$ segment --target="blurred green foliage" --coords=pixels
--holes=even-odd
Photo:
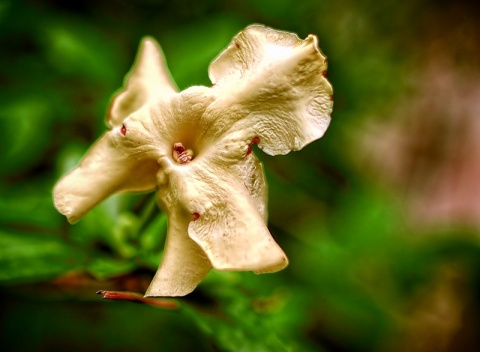
[[[440,20],[450,5],[447,1],[325,1],[321,0],[173,1],[111,1],[0,0],[0,125],[0,293],[2,299],[0,349],[5,350],[85,350],[122,351],[188,350],[223,351],[394,351],[407,328],[404,322],[420,291],[432,286],[442,268],[452,265],[465,275],[465,288],[474,312],[478,312],[480,251],[475,229],[424,227],[408,222],[401,188],[395,189],[375,175],[375,171],[358,162],[360,126],[375,114],[390,119],[389,111],[399,99],[411,93],[406,74],[421,54],[414,51],[423,45],[417,31],[443,25]],[[153,195],[117,195],[102,203],[73,227],[54,209],[50,193],[55,182],[78,162],[89,145],[105,130],[104,116],[111,94],[118,89],[135,56],[138,43],[145,34],[155,36],[163,48],[174,79],[181,89],[196,84],[208,85],[207,66],[238,31],[254,22],[298,33],[301,38],[312,32],[319,35],[321,50],[329,56],[329,78],[335,88],[335,105],[332,123],[324,138],[297,153],[273,158],[261,154],[269,183],[269,229],[290,257],[290,266],[280,273],[258,276],[251,273],[211,273],[195,292],[183,299],[175,312],[132,303],[99,301],[94,292],[100,288],[144,291],[161,259],[167,224],[166,217],[157,209]],[[468,16],[472,9],[452,6]]]

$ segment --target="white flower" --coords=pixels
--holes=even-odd
[[[163,260],[145,296],[182,296],[192,291],[211,269],[251,271],[258,273],[273,272],[283,269],[288,263],[287,257],[271,236],[266,226],[266,187],[262,166],[251,150],[253,143],[270,155],[286,154],[322,137],[329,124],[332,107],[332,87],[324,77],[327,65],[325,57],[319,51],[316,37],[312,35],[301,41],[295,34],[276,30],[259,25],[251,25],[235,36],[230,44],[210,65],[209,71],[212,87],[194,86],[179,93],[167,70],[160,47],[152,38],[142,40],[137,59],[126,80],[124,89],[113,98],[107,119],[111,128],[88,152],[78,167],[59,181],[54,190],[54,200],[57,208],[73,224],[105,198],[116,192],[140,192],[157,190],[158,203],[168,216],[169,227]]]

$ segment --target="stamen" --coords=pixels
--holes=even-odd
[[[193,214],[193,221],[195,221],[199,219],[200,215],[199,213],[195,212]]]
[[[260,142],[260,138],[257,136],[255,137],[254,137],[248,145],[248,149],[246,155],[247,156],[252,153],[252,147],[254,144],[258,144]]]
[[[126,135],[127,131],[127,129],[125,125],[123,123],[120,130],[120,133],[124,136]]]
[[[173,146],[173,158],[176,162],[180,164],[184,164],[190,162],[193,158],[193,151],[190,149],[185,149],[185,148],[182,143],[175,143]]]

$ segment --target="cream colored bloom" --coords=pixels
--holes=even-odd
[[[266,226],[266,187],[262,166],[250,149],[253,144],[272,156],[300,149],[323,135],[329,124],[332,107],[332,87],[324,77],[327,64],[317,45],[317,38],[312,35],[301,41],[295,34],[275,30],[259,25],[251,25],[234,37],[231,43],[210,65],[209,71],[212,87],[193,86],[179,93],[168,72],[160,47],[152,38],[142,40],[137,59],[125,82],[124,90],[117,94],[112,101],[107,119],[111,128],[88,152],[78,167],[59,181],[54,190],[54,200],[57,208],[73,224],[105,198],[116,192],[140,192],[157,190],[158,203],[168,216],[169,227],[163,260],[145,296],[181,296],[189,293],[199,284],[212,267],[218,270],[253,271],[257,273],[275,272],[284,268],[288,263],[287,257],[271,236]]]

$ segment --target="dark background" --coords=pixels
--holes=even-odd
[[[478,351],[480,284],[480,87],[478,6],[463,1],[356,1],[274,0],[202,1],[53,1],[2,0],[0,6],[0,348],[4,351],[100,350],[105,351],[168,351],[172,350],[245,351]],[[302,38],[314,32],[329,62],[328,76],[336,93],[331,125],[324,138],[298,152],[273,158],[255,151],[264,162],[269,186],[269,228],[289,257],[291,266],[279,273],[268,275],[212,272],[193,294],[179,300],[180,308],[172,311],[128,302],[104,301],[94,293],[101,288],[144,292],[161,258],[166,226],[165,216],[154,206],[153,194],[116,196],[103,203],[73,227],[52,207],[51,190],[57,179],[76,164],[90,144],[105,131],[104,115],[112,93],[122,85],[123,77],[132,63],[141,37],[153,35],[163,47],[171,73],[181,89],[194,85],[208,85],[207,66],[237,32],[253,22],[298,33]]]

